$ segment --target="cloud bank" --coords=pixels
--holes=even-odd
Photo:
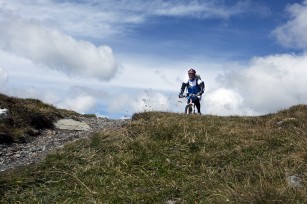
[[[307,73],[307,53],[297,55],[295,54],[286,54],[272,55],[264,57],[254,57],[244,69],[234,69],[221,75],[216,79],[220,84],[216,89],[208,91],[207,95],[205,94],[204,102],[208,108],[207,113],[215,113],[223,115],[239,114],[254,115],[264,114],[277,111],[284,108],[299,104],[307,103],[307,98],[306,91],[307,83],[306,79]]]
[[[38,65],[45,67],[50,68],[64,72],[72,76],[80,76],[93,77],[102,80],[108,80],[113,77],[116,72],[118,65],[110,47],[106,46],[101,46],[97,47],[90,42],[78,40],[55,29],[47,27],[35,22],[25,21],[19,18],[10,17],[10,20],[7,17],[0,19],[0,49],[10,53],[29,59]]]

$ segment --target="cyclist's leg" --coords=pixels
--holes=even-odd
[[[201,104],[200,106],[200,101],[198,97],[195,97],[193,101],[196,107],[199,114],[201,114],[200,108]]]

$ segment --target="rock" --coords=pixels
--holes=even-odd
[[[176,199],[166,201],[165,203],[168,204],[175,204],[180,203],[181,199],[179,198],[174,198]]]
[[[296,120],[296,118],[287,118],[282,121],[277,122],[277,125],[281,125],[286,122]]]
[[[18,158],[22,155],[19,154],[15,154],[14,157]]]
[[[303,187],[302,181],[303,182],[302,178],[301,178],[297,175],[292,175],[287,177],[286,178],[287,182],[289,186],[294,187]]]
[[[301,175],[297,174],[293,174],[290,169],[286,169],[285,173],[285,177],[288,185],[291,187],[297,188],[298,187],[303,187],[303,180]]]
[[[54,124],[57,129],[71,130],[86,131],[90,131],[91,129],[91,127],[84,122],[81,122],[70,119],[63,119],[59,120]]]
[[[8,109],[0,109],[0,119],[5,118],[7,118],[9,113]]]

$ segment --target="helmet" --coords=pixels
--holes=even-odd
[[[196,71],[195,70],[191,68],[188,72],[188,74],[196,74]]]

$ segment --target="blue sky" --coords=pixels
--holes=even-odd
[[[0,0],[0,92],[13,96],[28,98],[37,98],[61,108],[71,109],[81,113],[93,113],[114,118],[129,117],[136,112],[151,110],[181,112],[185,101],[177,97],[181,84],[186,78],[188,69],[193,67],[206,83],[206,91],[202,100],[202,110],[203,114],[228,115],[260,115],[274,112],[290,106],[307,102],[306,86],[307,64],[307,0],[257,0],[180,0],[176,1],[156,0],[147,1],[141,0],[122,0],[110,1],[82,0],[77,1],[37,0]]]

